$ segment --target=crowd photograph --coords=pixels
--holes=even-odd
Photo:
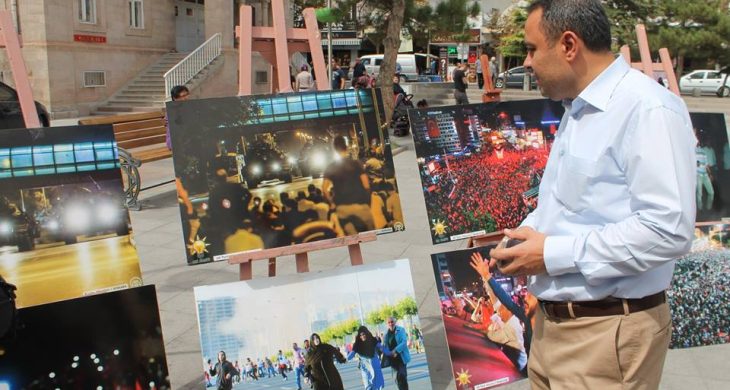
[[[695,229],[695,239],[690,253],[676,262],[673,279],[667,294],[672,314],[673,327],[670,348],[685,348],[728,343],[730,340],[730,224],[700,226]]]
[[[434,244],[446,242],[517,226],[537,204],[538,187],[563,110],[559,103],[541,100],[460,106],[414,110],[409,111],[424,196]]]
[[[265,389],[269,388],[334,390],[343,389],[429,389],[431,385],[408,259],[359,266],[358,272],[348,269],[337,269],[315,273],[280,277],[272,287],[270,280],[256,280],[195,288],[200,330],[203,375],[207,386],[223,389]]]
[[[103,126],[69,128],[60,132],[33,132],[26,129],[0,130],[0,274],[19,288],[17,306],[25,307],[78,297],[108,289],[141,285],[141,274],[138,256],[133,242],[129,212],[126,206],[116,144],[111,127]],[[62,282],[64,289],[56,288]]]
[[[107,389],[132,390],[140,389],[171,390],[156,294],[155,286],[145,286],[20,309],[17,315],[18,326],[16,334],[3,337],[0,341],[0,389]]]
[[[371,90],[322,92],[286,98],[264,96],[186,101],[169,108],[171,136],[178,196],[189,265],[212,261],[223,255],[252,250],[274,248],[352,235],[368,231],[387,233],[405,229],[388,134],[381,130],[379,115],[382,111],[380,95]],[[200,128],[211,130],[205,134]]]
[[[526,277],[514,277],[502,275],[498,271],[489,269],[489,252],[495,245],[482,247],[435,254],[431,256],[440,302],[454,378],[458,389],[470,390],[495,387],[522,379],[527,376],[527,362],[535,314],[538,309],[537,298],[526,290]]]

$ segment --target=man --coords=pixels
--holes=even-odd
[[[453,73],[454,91],[454,96],[456,100],[456,105],[463,104],[469,104],[468,97],[466,93],[467,86],[466,69],[466,64],[459,62],[456,68]]]
[[[171,90],[171,97],[172,101],[185,101],[189,99],[189,91],[187,87],[183,85],[174,86]],[[172,150],[169,122],[166,112],[165,116],[166,136],[166,145],[168,150]]]
[[[333,147],[340,158],[333,161],[326,169],[324,173],[322,188],[323,194],[328,203],[333,206],[341,227],[346,235],[352,235],[365,231],[374,230],[375,226],[370,206],[371,194],[369,179],[359,161],[350,158],[344,136],[336,136],[333,142]]]
[[[288,361],[281,350],[278,351],[277,360],[279,372],[282,376],[284,381],[288,380],[286,373],[288,366]]]
[[[493,86],[495,85],[499,70],[496,57],[491,57],[489,64],[490,76],[491,77],[492,85]]]
[[[302,389],[301,383],[301,379],[304,374],[305,358],[306,351],[303,349],[298,347],[297,343],[293,343],[292,347],[293,351],[293,358],[295,366],[296,379],[297,389],[300,390]]]
[[[480,57],[477,57],[475,64],[478,86],[479,89],[482,89],[484,84],[483,69],[482,71],[481,61]]]
[[[494,306],[495,312],[487,329],[487,337],[492,341],[500,346],[500,348],[505,355],[520,372],[525,376],[528,358],[526,353],[523,334],[524,330],[522,323],[505,305],[495,301]]]
[[[337,62],[333,60],[332,63],[332,72],[331,85],[333,90],[344,89],[346,75]]]
[[[399,390],[408,390],[407,373],[407,365],[410,361],[410,355],[408,347],[408,338],[406,330],[403,327],[396,325],[396,319],[393,317],[389,317],[387,322],[388,330],[385,336],[385,344],[390,354],[390,360],[392,369],[396,372],[396,382]]]
[[[353,73],[352,84],[354,88],[357,84],[359,79],[367,74],[366,68],[365,68],[364,64],[362,64],[361,60],[359,57],[355,59],[355,63],[353,67]]]
[[[540,185],[539,204],[517,230],[505,230],[506,237],[525,241],[512,247],[491,250],[491,265],[499,264],[500,271],[509,275],[531,275],[529,290],[539,298],[528,368],[532,389],[563,388],[608,389],[658,388],[671,333],[671,319],[664,292],[671,281],[675,260],[688,252],[692,242],[695,213],[695,141],[688,112],[682,100],[611,53],[610,23],[599,0],[536,0],[529,7],[525,28],[526,68],[533,72],[542,94],[554,100],[562,99],[566,108]]]
[[[233,385],[233,377],[240,374],[235,368],[232,363],[226,360],[226,356],[224,351],[220,351],[218,354],[218,361],[214,367],[210,369],[209,374],[212,376],[216,376],[216,384],[215,382],[216,389],[223,390],[231,390]]]

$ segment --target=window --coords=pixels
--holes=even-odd
[[[129,27],[134,28],[143,29],[144,25],[143,0],[129,0]]]
[[[258,84],[264,83],[268,83],[268,72],[266,71],[256,71],[255,74],[255,82]]]
[[[96,22],[96,0],[78,0],[78,17],[80,22],[84,23],[95,24]]]
[[[1,86],[0,87],[0,101],[6,102],[11,101],[17,102],[18,100],[13,90],[3,85]]]
[[[690,79],[703,79],[705,75],[705,72],[697,72],[690,75]]]
[[[720,79],[721,77],[720,72],[708,72],[707,75],[707,79]]]
[[[105,71],[83,71],[83,87],[87,88],[90,87],[102,87],[106,86],[105,81]]]

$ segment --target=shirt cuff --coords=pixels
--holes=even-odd
[[[571,236],[549,236],[545,238],[543,257],[544,255],[544,262],[548,275],[552,276],[556,276],[568,273],[577,273],[579,271],[574,262],[574,249],[575,237]]]

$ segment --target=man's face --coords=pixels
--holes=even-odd
[[[525,45],[527,49],[527,56],[523,65],[532,70],[533,74],[537,81],[537,85],[542,95],[554,100],[560,100],[570,96],[567,96],[570,77],[570,70],[569,65],[562,55],[562,46],[559,41],[553,42],[549,42],[540,26],[543,13],[543,9],[537,9],[528,16],[525,27]]]
[[[292,348],[295,350],[298,348],[297,343],[293,343]]]
[[[394,330],[396,325],[396,321],[394,319],[390,318],[387,323],[389,331],[390,330]]]
[[[219,352],[218,356],[218,360],[221,361],[221,362],[226,360],[226,356],[224,352]]]

